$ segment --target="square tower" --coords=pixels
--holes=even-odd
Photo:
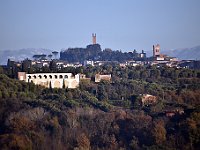
[[[153,46],[153,57],[159,56],[160,54],[160,45],[158,44],[154,45]]]
[[[96,33],[94,34],[92,34],[92,43],[93,45],[96,44]]]

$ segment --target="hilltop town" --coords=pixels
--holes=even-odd
[[[84,0],[0,0],[0,137],[0,150],[200,150],[200,19],[200,0],[172,0],[168,1],[154,0]]]
[[[26,59],[20,62],[9,59],[7,65],[0,68],[0,146],[4,149],[81,149],[85,150],[96,149],[161,149],[172,149],[172,147],[178,149],[199,149],[199,128],[200,78],[199,61],[194,60],[188,61],[184,61],[162,54],[161,46],[158,44],[152,46],[152,57],[147,57],[144,50],[139,53],[135,50],[128,52],[114,51],[110,49],[102,50],[100,45],[96,43],[96,34],[92,34],[92,43],[84,48],[70,48],[60,52],[54,51],[50,54],[33,55],[33,59]]]
[[[96,34],[92,34],[92,43],[84,48],[69,48],[60,52],[54,51],[50,54],[37,54],[33,55],[32,59],[26,59],[22,61],[18,62],[19,61],[13,61],[12,59],[8,59],[7,66],[2,67],[9,68],[17,68],[23,71],[30,72],[34,72],[40,68],[44,68],[45,67],[52,71],[56,71],[61,70],[61,68],[71,67],[75,67],[75,68],[83,66],[100,66],[108,64],[115,65],[119,65],[120,67],[133,66],[142,66],[155,65],[159,66],[161,65],[165,65],[169,67],[183,68],[196,69],[200,69],[200,61],[196,60],[178,60],[177,58],[168,56],[162,53],[160,44],[152,45],[152,57],[147,57],[145,52],[143,49],[140,53],[135,50],[128,52],[123,52],[118,50],[114,51],[108,48],[102,50],[100,44],[97,45]]]
[[[7,66],[3,67],[10,72],[10,77],[15,78],[28,82],[32,82],[37,85],[41,85],[47,88],[63,88],[61,87],[70,88],[78,88],[80,80],[88,79],[95,82],[103,80],[107,80],[112,82],[112,72],[105,74],[105,72],[96,72],[95,76],[89,76],[79,71],[77,72],[69,72],[70,68],[78,68],[91,66],[92,67],[97,67],[110,65],[113,66],[117,66],[121,68],[141,66],[141,67],[156,66],[158,67],[165,66],[173,68],[177,68],[200,69],[200,61],[196,61],[194,60],[190,61],[186,61],[178,60],[177,58],[168,56],[164,54],[162,54],[160,44],[153,45],[152,50],[152,56],[147,58],[146,54],[143,49],[140,54],[135,50],[128,52],[115,51],[108,49],[102,50],[100,44],[97,44],[97,38],[96,34],[92,34],[92,43],[85,48],[69,48],[60,52],[60,57],[59,56],[59,52],[54,51],[50,54],[37,54],[33,55],[32,59],[26,59],[20,62],[16,62],[8,59]],[[69,74],[61,74],[67,71]]]

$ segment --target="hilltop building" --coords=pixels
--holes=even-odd
[[[154,45],[153,46],[153,60],[155,61],[159,61],[157,62],[162,61],[162,62],[165,61],[177,61],[177,58],[168,56],[163,54],[161,54],[160,45],[158,44]]]
[[[71,73],[42,73],[28,74],[25,72],[18,72],[18,79],[22,81],[28,82],[33,82],[34,84],[43,86],[47,88],[77,88],[79,85],[79,74],[75,75],[75,76]]]
[[[103,75],[97,74],[95,76],[95,82],[97,83],[103,80],[105,81],[109,81],[110,83],[111,79],[111,74],[107,75]]]
[[[8,69],[9,68],[14,67],[15,63],[15,61],[8,59],[7,64]]]
[[[97,44],[96,41],[96,33],[94,34],[92,34],[92,43],[93,45]]]
[[[154,45],[153,46],[153,57],[159,57],[160,55],[160,45],[158,44]]]
[[[143,52],[139,54],[139,58],[146,59],[146,52],[145,54],[144,50],[141,51]]]
[[[94,66],[94,61],[90,60],[85,60],[84,62],[84,66],[90,66],[88,65]]]
[[[153,46],[153,56],[154,60],[159,61],[164,61],[166,56],[160,53],[160,45],[158,44],[154,45]]]
[[[157,97],[149,94],[143,94],[142,97],[142,101],[141,99],[142,105],[143,106],[148,105],[146,106],[153,104],[157,102]]]

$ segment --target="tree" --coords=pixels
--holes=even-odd
[[[88,137],[83,133],[79,135],[77,139],[77,145],[79,150],[90,150],[90,141]]]
[[[132,149],[137,150],[139,149],[139,142],[137,137],[133,136],[133,137],[129,145]]]
[[[161,75],[160,70],[156,69],[152,69],[150,72],[150,76],[151,78],[156,79],[160,78],[160,73]]]
[[[98,100],[103,101],[104,100],[108,100],[108,95],[105,89],[105,85],[104,84],[100,84],[99,83],[97,92],[98,94]]]
[[[190,117],[187,121],[188,129],[189,136],[191,147],[191,148],[194,147],[198,148],[200,144],[199,145],[200,141],[200,128],[199,130],[200,122],[200,112],[193,112]]]
[[[73,99],[73,96],[71,91],[67,91],[66,96],[67,99],[69,100]]]
[[[144,80],[146,80],[147,77],[148,79],[148,72],[146,71],[142,71],[140,74],[140,78]]]
[[[165,127],[164,126],[164,122],[161,120],[157,120],[159,121],[156,121],[153,123],[153,127],[152,134],[154,138],[155,143],[160,145],[166,141],[166,132],[167,134]]]
[[[0,74],[3,74],[4,72],[2,67],[0,65]]]
[[[138,79],[140,76],[138,71],[130,71],[128,74],[128,78],[131,79]]]

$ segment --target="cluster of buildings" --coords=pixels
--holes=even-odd
[[[160,47],[160,45],[158,44],[154,45],[153,46],[153,60],[156,61],[177,61],[179,60],[175,57],[171,57],[164,54],[161,54]]]
[[[161,53],[160,46],[159,44],[155,44],[157,45],[153,45],[153,57],[151,57],[151,65],[165,64],[166,65],[170,67],[178,67],[178,65],[182,62],[180,61],[175,57],[171,57]]]
[[[161,64],[166,65],[170,67],[178,67],[180,63],[181,65],[182,63],[182,61],[179,61],[177,58],[168,56],[163,54],[161,54],[160,45],[159,44],[153,45],[153,56],[151,57],[147,57],[143,49],[141,53],[137,53],[135,49],[133,52],[134,55],[135,53],[135,57],[136,59],[133,58],[133,60],[127,60],[122,63],[121,63],[117,61],[101,61],[85,60],[83,64],[83,66],[89,66],[87,65],[96,66],[100,66],[105,64],[109,64],[110,63],[118,65],[121,67],[132,66],[136,66],[141,65],[139,66],[150,65],[157,65]]]
[[[170,67],[179,66],[179,64],[182,64],[182,61],[179,61],[175,58],[169,57],[165,55],[160,54],[150,58],[146,58],[146,53],[143,52],[138,54],[142,56],[141,57],[145,58],[145,60],[129,60],[119,63],[121,62],[115,61],[102,61],[86,60],[83,62],[78,62],[70,63],[66,61],[57,59],[52,59],[54,60],[44,58],[42,59],[33,59],[35,60],[26,59],[21,62],[11,61],[13,60],[8,59],[7,66],[9,67],[18,66],[16,67],[29,68],[33,67],[35,68],[39,68],[48,67],[52,68],[53,67],[59,69],[70,67],[74,67],[75,68],[83,66],[101,66],[107,64],[112,64],[118,65],[121,67],[132,66],[136,66],[141,65],[139,66],[148,65],[165,64]],[[154,52],[157,54],[158,54],[158,52]],[[180,67],[184,67],[183,65]],[[188,63],[187,66],[189,66]]]
[[[132,66],[136,66],[141,65],[139,66],[150,65],[166,65],[170,67],[185,68],[190,68],[194,69],[196,68],[200,68],[200,61],[180,61],[174,57],[170,57],[161,53],[160,44],[155,44],[157,45],[153,45],[153,57],[147,57],[143,49],[141,53],[137,53],[135,49],[133,52],[126,53],[133,58],[130,60],[124,60],[124,62],[112,61],[89,60],[85,60],[82,62],[77,62],[69,63],[68,61],[57,59],[52,59],[52,55],[48,55],[48,59],[45,54],[39,55],[33,55],[34,60],[26,59],[21,62],[16,62],[8,59],[7,68],[21,68],[22,72],[18,72],[18,78],[27,82],[32,82],[38,85],[41,85],[46,87],[59,88],[66,87],[70,88],[74,88],[78,87],[80,79],[86,79],[84,75],[79,75],[81,74],[74,75],[71,73],[48,73],[32,74],[28,74],[24,72],[31,72],[30,69],[32,68],[36,68],[38,69],[46,67],[50,70],[60,70],[63,68],[71,67],[92,66],[101,66],[106,64],[117,65],[121,67]],[[88,54],[93,53],[97,55],[101,50],[100,46],[96,42],[96,34],[92,34],[92,45],[87,46],[87,49],[81,49],[85,53],[87,50]],[[97,74],[95,77],[95,82],[99,82],[102,80],[106,80],[111,81],[111,75],[103,75]],[[56,57],[59,53],[55,51],[51,53]],[[97,52],[93,51],[93,46],[97,48]],[[111,50],[107,50],[108,53],[113,51]]]
[[[152,48],[153,56],[151,57],[147,57],[143,49],[141,53],[137,53],[136,50],[126,53],[129,54],[130,52],[132,58],[129,60],[125,60],[121,62],[115,60],[109,61],[110,60],[105,61],[92,59],[88,59],[71,63],[68,61],[63,60],[59,59],[52,59],[52,55],[48,55],[48,58],[45,57],[47,56],[43,54],[41,55],[35,55],[33,56],[34,60],[27,59],[21,62],[15,62],[9,59],[7,65],[8,67],[12,66],[11,67],[15,66],[25,68],[30,68],[31,66],[37,68],[47,67],[60,69],[68,67],[72,67],[91,66],[101,66],[107,64],[113,64],[118,65],[121,67],[132,66],[136,66],[141,65],[139,66],[148,65],[166,65],[170,67],[185,68],[193,68],[191,69],[200,68],[200,67],[199,63],[191,60],[192,61],[180,61],[176,58],[175,57],[171,57],[161,53],[161,49],[159,44],[155,44],[157,45],[153,45],[153,50]],[[92,34],[92,45],[89,45],[88,49],[84,49],[85,51],[83,52],[90,51],[89,53],[95,52],[93,51],[92,46],[97,46],[98,48],[98,54],[100,50],[96,41],[96,34]],[[51,53],[56,57],[53,58],[57,58],[58,52],[55,51]],[[74,49],[75,52],[78,49]]]

